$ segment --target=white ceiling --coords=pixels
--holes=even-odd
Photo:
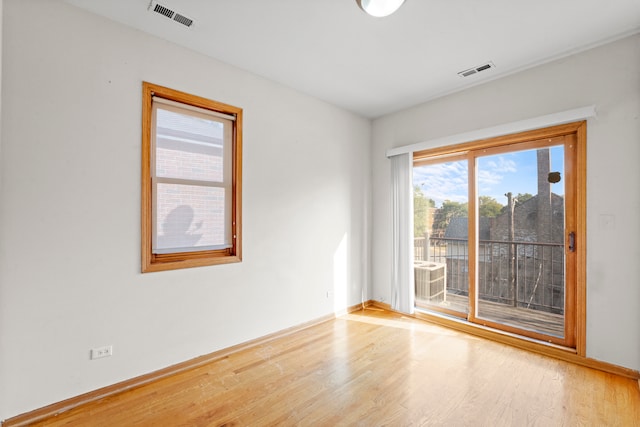
[[[160,4],[194,20],[194,24],[190,29],[158,14],[148,11],[149,0],[66,0],[67,2],[239,67],[369,118],[375,118],[474,85],[640,31],[640,0],[407,0],[398,12],[386,18],[373,18],[361,11],[353,0],[158,0]],[[458,77],[457,72],[483,64],[491,60],[497,68],[466,78]]]

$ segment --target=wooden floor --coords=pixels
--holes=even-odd
[[[577,426],[640,426],[640,392],[637,381],[566,363],[373,308],[368,308],[240,352],[204,366],[70,411],[39,425],[62,426],[291,426]]]

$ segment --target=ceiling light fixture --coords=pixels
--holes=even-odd
[[[405,0],[356,0],[357,4],[363,11],[372,16],[377,17],[384,17],[390,15],[399,9]]]

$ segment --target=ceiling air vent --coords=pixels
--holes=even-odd
[[[174,21],[178,22],[190,28],[193,23],[193,20],[184,16],[180,14],[176,13],[174,17]]]
[[[465,70],[457,73],[460,77],[467,77],[478,73],[492,68],[495,68],[495,65],[490,61],[485,64]]]
[[[193,20],[169,8],[158,3],[154,0],[152,0],[149,5],[148,10],[157,13],[166,17],[187,27],[191,27],[193,24]]]

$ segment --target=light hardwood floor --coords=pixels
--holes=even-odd
[[[110,426],[273,426],[277,425],[330,426],[348,425],[363,426],[640,426],[640,392],[637,381],[556,360],[374,308],[368,308],[240,352],[201,367],[75,409],[37,425]]]

